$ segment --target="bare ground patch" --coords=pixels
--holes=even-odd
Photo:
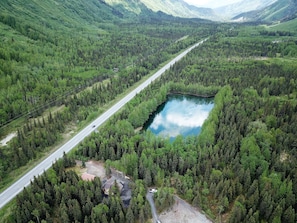
[[[86,162],[87,173],[92,174],[99,177],[101,180],[105,178],[106,177],[104,164],[103,162],[95,161],[91,161],[93,160]]]
[[[163,212],[159,215],[159,219],[160,219],[162,223],[211,223],[212,221],[207,218],[203,213],[196,208],[192,206],[185,201],[176,196],[175,197],[175,204],[170,209]],[[79,171],[81,175],[85,173],[91,174],[99,177],[102,181],[106,179],[106,173],[104,163],[99,161],[91,160],[85,163],[86,167],[82,169],[82,162],[78,160],[76,166],[79,167]],[[118,177],[118,180],[124,180],[128,182],[122,174],[118,174],[122,172],[112,169],[112,174],[114,177]],[[131,194],[128,195],[131,196]]]
[[[211,223],[212,221],[210,220],[202,213],[196,208],[195,208],[183,200],[176,196],[175,197],[175,204],[170,209],[163,212],[159,215],[159,219],[160,219],[162,223]]]
[[[81,167],[79,172],[80,172],[81,176],[84,172],[85,173],[91,174],[100,178],[100,180],[102,180],[106,178],[104,163],[102,162],[90,160],[91,161],[86,162],[85,165],[87,167],[83,168],[82,167],[82,163],[81,161],[77,161],[76,164],[77,166]]]
[[[8,142],[13,138],[17,136],[17,133],[15,132],[8,134],[5,138],[0,141],[0,146],[4,146],[7,145]]]

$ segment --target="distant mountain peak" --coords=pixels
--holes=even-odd
[[[199,18],[213,20],[220,20],[220,18],[216,15],[212,9],[208,8],[200,8],[190,5],[182,0],[105,0],[106,3],[113,6],[120,5],[126,9],[134,12],[138,14],[140,13],[141,9],[140,5],[143,5],[154,12],[160,11],[169,15],[186,18]],[[136,6],[138,3],[138,9]]]
[[[289,20],[293,19],[297,17],[297,1],[295,0],[280,0],[276,1],[272,4],[264,8],[259,10],[255,10],[247,12],[241,13],[231,19],[234,21],[252,21],[273,22],[280,22]]]
[[[242,1],[225,6],[224,6],[214,9],[215,12],[220,15],[227,19],[231,19],[231,18],[243,13],[245,13],[251,11],[259,10],[263,9],[268,6],[271,5],[277,1],[278,0],[251,0],[245,1],[247,0],[242,0]]]
[[[113,7],[123,13],[131,12],[135,15],[140,15],[140,14],[148,16],[155,12],[162,13],[172,16],[186,18],[197,18],[218,21],[233,21],[237,22],[254,21],[279,21],[288,20],[296,17],[297,7],[296,0],[242,0],[236,3],[220,7],[214,9],[198,7],[189,4],[182,0],[99,0]]]

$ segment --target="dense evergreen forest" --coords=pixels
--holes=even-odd
[[[16,171],[42,156],[60,141],[69,126],[82,127],[104,111],[109,103],[128,90],[177,53],[205,37],[209,39],[168,70],[163,76],[138,95],[100,129],[82,142],[75,151],[54,164],[52,168],[34,180],[15,200],[2,220],[8,222],[145,222],[151,218],[150,207],[145,197],[148,187],[156,185],[159,189],[155,197],[158,210],[163,210],[173,205],[173,194],[177,194],[194,206],[202,209],[212,219],[217,222],[296,222],[297,218],[297,114],[297,40],[296,33],[284,30],[268,29],[261,26],[212,23],[200,20],[179,19],[157,14],[153,16],[143,15],[139,18],[129,14],[125,15],[101,2],[90,0],[88,11],[84,11],[78,1],[68,2],[65,12],[60,0],[35,3],[25,0],[3,0],[0,4],[0,138],[13,130],[18,134],[9,144],[0,147],[0,189],[5,188]],[[179,136],[172,142],[167,139],[156,137],[151,132],[135,130],[143,126],[153,112],[173,93],[209,96],[215,96],[215,105],[199,136],[184,138]],[[102,192],[102,183],[98,177],[92,182],[83,181],[72,168],[77,160],[86,161],[90,159],[104,161],[107,167],[114,167],[123,172],[131,178],[132,197],[129,206],[122,202],[118,188],[113,186],[111,195],[107,197]],[[39,15],[41,8],[50,10],[56,17],[45,11],[43,20]]]
[[[124,15],[101,1],[91,0],[85,5],[76,0],[71,3],[67,1],[53,1],[33,2],[26,0],[13,0],[9,1],[3,0],[0,4],[0,38],[1,43],[0,54],[0,127],[4,126],[18,118],[29,118],[39,116],[46,108],[62,105],[69,96],[97,82],[114,75],[114,70],[125,71],[129,67],[139,66],[145,69],[152,69],[165,60],[172,54],[189,45],[191,41],[181,41],[175,45],[176,41],[186,35],[191,35],[203,32],[199,27],[202,21],[198,20],[188,21],[163,17],[157,14],[153,14],[145,20],[145,15],[135,17],[128,12]],[[205,28],[207,22],[203,22],[204,36],[208,35],[211,28]],[[0,128],[0,137],[6,134],[4,129]],[[214,31],[216,25],[211,25]]]
[[[46,40],[39,36],[35,38],[31,36],[30,31],[20,31],[16,28],[17,32],[25,32],[10,37],[6,36],[2,37],[3,44],[0,50],[1,69],[0,84],[1,93],[0,126],[3,126],[20,117],[30,118],[38,116],[46,109],[53,106],[59,106],[65,103],[69,96],[91,85],[108,77],[114,76],[115,71],[120,71],[127,72],[128,67],[141,69],[140,74],[152,69],[165,60],[173,53],[177,52],[190,44],[193,40],[188,42],[184,41],[177,44],[173,44],[179,39],[183,37],[184,33],[197,33],[197,31],[191,32],[190,30],[196,25],[187,25],[183,28],[177,29],[168,22],[158,22],[155,24],[121,24],[108,33],[93,35],[86,37],[79,35],[60,34],[59,37],[49,35]],[[2,31],[13,31],[13,25],[1,24]],[[2,20],[7,20],[10,18],[2,18]]]
[[[172,194],[176,193],[196,207],[201,207],[214,221],[235,222],[295,222],[297,206],[296,132],[297,126],[297,66],[295,62],[297,49],[295,36],[273,37],[259,32],[250,27],[237,28],[219,32],[172,67],[162,78],[151,85],[111,119],[107,124],[80,144],[74,154],[56,163],[51,170],[39,177],[17,197],[13,214],[8,221],[19,222],[144,222],[150,217],[148,204],[145,198],[146,188],[150,186],[157,186],[161,189],[156,196],[156,201],[161,211],[172,204]],[[151,132],[134,131],[145,123],[149,116],[166,98],[169,93],[178,93],[200,95],[215,95],[215,106],[203,127],[201,134],[197,137],[177,137],[174,142],[154,136]],[[74,159],[86,160],[91,159],[105,161],[106,165],[114,167],[124,172],[133,179],[133,196],[128,207],[121,202],[116,186],[113,195],[105,199],[100,191],[101,183],[98,178],[92,183],[82,181],[76,173],[67,168],[74,165]],[[90,93],[100,91],[100,88],[93,88]],[[79,97],[74,99],[79,108]],[[251,30],[252,36],[247,35],[247,30]],[[112,88],[116,82],[111,81],[110,88]],[[68,107],[71,112],[73,107]]]
[[[104,111],[104,107],[118,96],[174,55],[197,41],[201,38],[211,34],[217,29],[217,25],[207,22],[172,19],[161,19],[157,15],[155,19],[132,22],[128,19],[116,22],[92,21],[87,27],[76,25],[69,27],[63,23],[59,24],[54,18],[48,18],[48,25],[38,22],[34,22],[31,17],[22,20],[13,14],[0,13],[0,27],[2,44],[0,50],[0,137],[4,136],[11,131],[15,131],[17,135],[9,144],[0,147],[0,189],[4,188],[7,184],[13,180],[16,170],[39,158],[59,142],[71,127],[75,126],[82,127]],[[15,8],[7,2],[2,2],[0,6],[8,4],[11,10]],[[87,17],[86,12],[83,11],[79,13],[83,18]],[[60,27],[59,32],[54,32],[54,27]],[[94,24],[100,26],[95,32]],[[74,23],[76,18],[67,18]]]

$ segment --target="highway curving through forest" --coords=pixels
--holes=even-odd
[[[83,139],[91,134],[95,129],[101,125],[120,109],[136,95],[149,85],[153,81],[159,77],[168,69],[174,64],[182,58],[193,49],[195,48],[208,39],[204,39],[184,51],[164,66],[144,82],[114,105],[86,127],[78,133],[61,147],[51,154],[41,162],[28,172],[19,179],[8,188],[0,194],[0,209],[13,199],[16,195],[22,191],[24,187],[27,187],[30,183],[30,181],[34,181],[34,176],[40,175],[45,171],[50,168],[55,161],[63,157],[64,152],[67,153],[79,144]]]

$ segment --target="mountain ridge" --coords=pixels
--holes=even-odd
[[[243,0],[242,1],[225,6],[224,6],[217,8],[214,9],[215,12],[220,15],[225,15],[226,19],[229,19],[243,13],[256,10],[260,10],[272,4],[278,0],[251,0],[247,1]]]
[[[189,4],[182,0],[161,0],[163,1],[155,0],[141,0],[137,1],[123,0],[105,0],[105,2],[113,7],[118,8],[121,6],[127,10],[139,14],[145,7],[153,12],[157,12],[160,11],[169,15],[177,17],[188,18],[197,18],[204,19],[213,20],[217,21],[221,19],[212,9],[208,8],[202,8],[193,6]],[[131,7],[131,2],[135,7]]]
[[[235,22],[248,22],[252,21],[261,22],[271,22],[277,20],[279,21],[288,20],[295,18],[296,11],[296,0],[258,0],[242,1],[228,5],[212,9],[210,8],[197,7],[189,4],[182,0],[105,0],[101,0],[111,7],[122,13],[125,16],[128,12],[137,16],[141,15],[145,17],[156,15],[155,13],[170,16],[184,18],[196,18],[222,22],[226,22],[230,21]]]
[[[286,21],[291,20],[297,17],[297,1],[295,0],[279,0],[261,10],[255,10],[243,13],[240,14],[232,18],[232,20],[237,21],[252,21],[267,22],[271,23],[272,22],[282,22]]]

